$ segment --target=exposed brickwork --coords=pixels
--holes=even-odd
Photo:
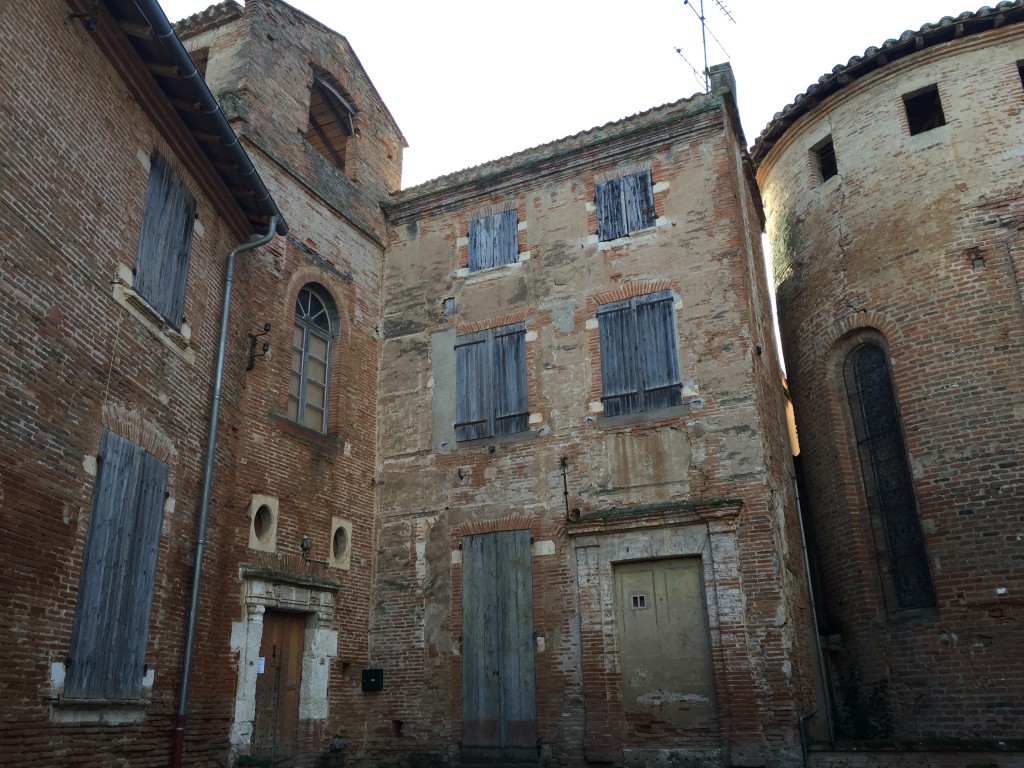
[[[577,766],[588,760],[639,765],[650,755],[732,766],[790,766],[798,759],[797,716],[813,709],[808,605],[759,236],[762,223],[726,69],[715,69],[713,91],[398,193],[404,140],[345,39],[282,2],[252,0],[243,8],[226,3],[178,27],[188,50],[206,53],[206,77],[290,226],[291,234],[237,260],[185,752],[187,766],[221,766],[254,749],[259,645],[273,610],[306,615],[296,759],[310,765],[343,735],[349,763],[368,765],[426,754],[457,765],[462,734],[462,538],[469,535],[529,529],[534,595],[537,726],[543,760]],[[89,34],[61,5],[44,13],[7,8],[0,17],[0,44],[14,65],[0,117],[4,146],[0,216],[5,281],[0,285],[3,395],[0,503],[9,533],[0,544],[5,566],[0,676],[6,708],[0,727],[0,761],[5,765],[167,765],[177,694],[227,253],[242,237],[212,198],[169,149],[169,130],[146,119]],[[161,535],[147,662],[155,674],[145,707],[101,706],[104,722],[68,723],[85,709],[53,705],[60,665],[67,657],[95,475],[95,455],[104,425],[127,436],[170,464],[169,496]],[[624,703],[614,582],[617,562],[700,559],[713,669],[713,717],[685,725]],[[115,281],[129,282],[146,183],[145,159],[154,147],[167,156],[197,197],[200,214],[185,299],[190,363],[113,298]],[[601,303],[672,290],[685,406],[618,421],[604,419],[597,311]],[[454,434],[454,335],[524,322],[530,432],[456,445]],[[287,418],[295,298],[311,282],[332,298],[327,431],[309,430]],[[596,183],[642,169],[651,171],[656,225],[609,243],[597,242]],[[313,69],[328,73],[357,111],[342,173],[305,140]],[[476,216],[516,209],[521,262],[468,275],[467,227]],[[992,238],[956,244],[969,252],[972,271],[997,261],[1003,217],[1019,215],[1018,199],[1009,193],[978,216]],[[273,543],[250,549],[254,509],[266,501],[275,511]],[[326,564],[338,519],[351,523],[349,568]],[[245,371],[251,339],[267,322],[270,351]],[[362,692],[360,671],[382,666],[384,690]],[[32,96],[40,80],[51,89],[45,102]]]
[[[306,641],[310,667],[302,670],[326,686],[326,699],[300,709],[300,757],[307,763],[329,750],[335,737],[346,737],[349,757],[363,753],[368,695],[361,692],[361,671],[369,665],[368,650],[377,433],[376,409],[380,291],[384,220],[377,201],[398,186],[404,140],[345,40],[311,18],[281,3],[249,2],[240,17],[182,32],[188,49],[209,48],[208,82],[237,126],[260,173],[291,226],[290,235],[240,262],[232,327],[233,371],[241,383],[236,398],[224,406],[241,414],[232,455],[225,461],[233,516],[224,522],[212,582],[229,594],[240,595],[246,586],[239,569],[254,568],[261,579],[289,585],[311,578],[333,593],[333,619],[317,626],[336,637],[337,655],[312,652],[309,621]],[[310,282],[322,287],[334,304],[326,434],[290,422],[287,407],[296,296]],[[345,173],[340,172],[306,143],[312,64],[334,76],[356,108],[357,136],[348,139]],[[253,616],[234,599],[226,601],[209,638],[224,652],[225,685],[208,693],[212,700],[240,701],[254,694],[236,686],[241,660],[227,653],[230,633]],[[280,501],[276,557],[248,550],[249,520],[245,513],[252,493],[271,495]],[[352,522],[350,569],[338,570],[314,562],[329,559],[334,517]],[[243,375],[249,333],[255,333],[271,322],[270,353]],[[235,714],[231,753],[249,752],[245,718]],[[300,549],[304,538],[310,541],[308,553]]]
[[[628,759],[629,749],[710,750],[728,765],[789,765],[794,758],[796,713],[812,710],[806,643],[809,629],[799,544],[780,416],[781,398],[760,255],[755,199],[731,119],[718,97],[699,97],[626,124],[597,129],[617,138],[590,145],[585,134],[401,193],[387,206],[391,223],[384,277],[377,551],[371,657],[385,666],[387,683],[378,700],[378,727],[369,729],[369,747],[376,755],[426,753],[457,758],[461,736],[462,535],[500,529],[510,513],[528,523],[535,546],[533,569],[537,720],[542,751],[563,764]],[[613,550],[619,559],[697,556],[704,562],[719,714],[713,723],[682,730],[653,715],[624,714],[611,579]],[[600,365],[594,321],[599,303],[669,288],[680,294],[676,320],[688,414],[651,415],[632,425],[598,425],[587,404],[600,396]],[[513,316],[526,322],[528,409],[541,417],[526,435],[454,445],[438,435],[450,427],[432,410],[454,394],[454,357],[447,371],[442,361],[457,332],[491,327]],[[612,244],[597,243],[593,180],[639,164],[652,169],[658,226]],[[530,260],[460,278],[467,222],[480,210],[504,210],[517,208]],[[732,521],[688,515],[585,534],[578,527],[613,505],[641,510],[653,503],[721,500],[736,499]],[[456,313],[447,317],[438,309],[446,296],[454,296]],[[566,459],[568,506],[563,496],[562,457]],[[399,739],[391,722],[402,721]]]
[[[0,46],[5,52],[4,106],[0,111],[0,132],[5,137],[0,162],[0,248],[4,278],[0,282],[0,373],[0,501],[5,533],[0,542],[3,575],[0,682],[5,714],[0,723],[0,763],[9,766],[50,765],[58,761],[85,767],[110,765],[114,754],[136,766],[167,765],[177,695],[206,427],[224,278],[224,254],[239,241],[192,178],[181,173],[197,198],[199,230],[194,237],[184,310],[191,333],[194,365],[174,354],[112,298],[121,265],[134,265],[148,171],[140,160],[155,148],[182,172],[162,133],[149,123],[81,22],[69,22],[67,5],[55,3],[42,6],[10,5],[0,15]],[[55,706],[51,675],[66,662],[95,480],[95,459],[104,425],[124,435],[168,463],[170,470],[146,660],[154,675],[152,687],[142,689],[149,706],[128,711],[140,721],[121,725],[60,723],[59,719],[101,711]],[[192,766],[223,765],[232,702],[199,697],[189,747]],[[210,648],[210,678],[234,674]],[[228,408],[222,428],[229,434],[239,424]],[[237,377],[227,382],[228,397],[237,397]],[[41,82],[46,84],[47,99],[37,98]],[[213,517],[222,519],[225,507],[217,504]]]
[[[1024,580],[1018,535],[1022,481],[1024,330],[1021,271],[1024,249],[1020,148],[1024,142],[1024,96],[1017,64],[1024,55],[1024,25],[1015,23],[927,47],[850,84],[806,111],[765,152],[758,171],[768,217],[783,339],[815,532],[825,634],[834,634],[830,656],[839,732],[843,735],[1002,741],[1017,736],[1024,711],[1020,596]],[[843,358],[858,339],[880,339],[889,354],[937,603],[934,610],[909,615],[887,612],[875,541],[885,534],[868,513],[842,370]],[[947,125],[910,137],[901,95],[937,83]],[[821,183],[811,148],[831,133],[840,175]],[[1015,764],[1020,758],[991,758],[993,765]],[[966,764],[951,756],[928,764]]]

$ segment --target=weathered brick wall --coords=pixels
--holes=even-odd
[[[227,594],[210,641],[229,656],[214,663],[234,671],[246,668],[244,651],[228,646],[228,639],[248,627],[258,638],[258,618],[238,600],[254,579],[240,576],[240,570],[265,572],[267,583],[296,584],[311,580],[333,594],[333,617],[322,628],[337,637],[337,655],[308,652],[313,668],[303,670],[304,690],[311,674],[327,685],[322,710],[300,714],[302,757],[307,762],[329,749],[335,736],[347,737],[349,757],[362,753],[366,696],[361,690],[361,671],[367,666],[376,457],[378,340],[384,225],[378,201],[397,186],[401,165],[401,136],[345,40],[302,13],[280,3],[248,3],[243,17],[205,27],[197,16],[180,27],[187,49],[209,49],[207,80],[236,122],[257,169],[290,225],[289,237],[239,261],[231,330],[231,375],[240,383],[236,396],[223,407],[240,414],[236,446],[223,462],[231,468],[229,515],[220,521],[222,537],[213,558],[219,565],[210,580]],[[326,434],[289,422],[287,409],[296,295],[308,282],[322,286],[334,301],[340,324],[331,343],[329,400]],[[309,109],[310,62],[333,74],[357,104],[359,137],[350,139],[345,176],[328,163],[304,139]],[[248,547],[251,493],[277,498],[279,509],[275,552],[258,552]],[[351,521],[351,559],[348,571],[304,561],[300,544],[310,538],[309,560],[328,560],[334,517]],[[249,336],[270,322],[270,353],[244,373]],[[230,686],[210,694],[251,705],[254,689],[230,676]],[[247,752],[247,734],[233,734],[233,751]],[[246,715],[235,716],[235,730],[248,727]]]
[[[852,83],[799,119],[761,161],[758,173],[768,216],[784,345],[821,565],[828,631],[841,635],[841,646],[832,654],[840,732],[915,738],[931,735],[967,739],[1004,739],[1018,732],[1024,704],[1019,590],[1024,586],[1016,531],[1020,509],[1024,345],[1021,271],[1023,211],[1020,156],[1024,94],[1018,64],[1024,57],[1024,30],[1016,24],[923,50]],[[908,617],[886,613],[842,375],[842,340],[860,329],[876,329],[887,342],[937,603],[935,611]],[[947,125],[910,137],[901,95],[937,83]],[[831,133],[840,175],[821,183],[811,150]]]
[[[751,630],[762,644],[768,639],[781,644],[798,662],[784,674],[776,667],[766,664],[761,682],[762,706],[775,712],[780,722],[790,722],[823,706],[811,693],[818,665],[813,639],[814,625],[806,576],[804,542],[798,517],[794,486],[794,472],[787,431],[786,400],[779,378],[781,367],[777,350],[775,326],[771,313],[770,289],[760,235],[764,227],[764,217],[759,192],[752,192],[753,168],[736,146],[732,150],[733,193],[746,224],[738,256],[742,263],[746,292],[749,339],[747,353],[751,356],[754,388],[759,419],[766,480],[763,490],[772,545],[771,569],[760,568],[752,574],[749,583],[755,579],[784,606],[786,617],[766,615],[748,618]],[[735,111],[727,110],[725,114],[732,130],[742,133]],[[813,733],[822,733],[826,723],[823,714],[810,725]],[[788,688],[796,689],[797,695],[780,694]],[[768,735],[769,740],[781,738],[775,733]],[[764,601],[765,608],[770,608],[771,601]]]
[[[207,24],[203,13],[184,21],[178,28],[188,51],[209,50],[207,81],[238,132],[274,159],[274,163],[298,178],[328,206],[343,212],[353,225],[380,239],[384,235],[377,202],[400,187],[403,148],[406,142],[345,37],[298,10],[272,0],[246,3],[243,15],[225,23]],[[343,174],[303,138],[309,129],[310,90],[314,66],[335,78],[344,96],[357,110],[354,123],[358,135],[348,138]]]
[[[135,766],[167,765],[177,692],[223,279],[223,256],[241,236],[228,230],[134,101],[81,22],[68,20],[66,4],[41,5],[7,4],[0,16],[0,42],[5,58],[0,130],[4,138],[0,166],[0,249],[4,276],[0,284],[0,468],[0,559],[3,563],[0,684],[4,713],[0,727],[0,763],[6,766],[69,764],[86,767],[111,765],[112,755]],[[129,424],[149,441],[173,445],[146,660],[155,677],[140,723],[127,724],[56,722],[74,716],[75,709],[53,707],[51,676],[67,659],[95,477],[95,459],[104,425],[126,434]],[[148,173],[143,161],[155,147],[177,168],[197,199],[198,215],[184,305],[195,361],[192,365],[175,354],[111,297],[122,266],[134,266]],[[209,703],[189,751],[190,765],[223,765],[230,700]],[[229,435],[237,422],[228,411],[223,430]],[[214,665],[208,678],[231,673]]]
[[[743,178],[737,138],[725,124],[718,98],[702,98],[570,139],[402,192],[388,208],[392,224],[385,262],[379,407],[380,463],[370,658],[385,667],[385,685],[367,734],[376,754],[456,753],[461,736],[461,537],[471,532],[527,527],[532,533],[538,724],[541,747],[559,761],[604,760],[636,759],[681,744],[723,755],[727,764],[791,764],[795,746],[795,711],[808,708],[807,620],[785,448],[779,421],[780,382],[771,351],[753,195]],[[610,577],[613,561],[632,546],[628,559],[689,554],[703,556],[718,702],[717,722],[694,729],[623,714]],[[599,303],[668,287],[680,297],[675,316],[687,413],[656,413],[633,424],[604,424],[594,405],[601,391],[595,311]],[[511,321],[525,321],[530,430],[525,439],[455,444],[450,435],[454,398],[454,334]],[[658,223],[655,229],[610,246],[596,239],[595,176],[649,161]],[[518,210],[520,263],[465,276],[467,227],[481,211],[512,206]],[[611,507],[649,510],[655,522],[612,534],[589,528]],[[569,506],[580,511],[579,522],[567,521],[560,458],[566,457]],[[455,314],[444,313],[444,299],[454,298]]]

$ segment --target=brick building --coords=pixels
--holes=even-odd
[[[790,765],[798,759],[797,716],[813,709],[808,650],[809,614],[760,240],[760,209],[735,111],[731,70],[716,68],[711,92],[405,190],[388,200],[389,241],[384,268],[380,397],[378,520],[370,658],[385,669],[385,686],[367,739],[374,754],[419,752],[469,761],[496,754],[537,762],[537,747],[556,764],[689,761],[702,765]]]
[[[0,415],[0,561],[3,565],[0,762],[6,766],[62,763],[79,766],[168,764],[179,694],[202,493],[229,252],[254,235],[269,237],[288,231],[273,201],[208,90],[173,36],[163,43],[157,33],[170,30],[157,5],[148,3],[149,19],[133,3],[81,4],[5,4],[0,13],[0,38],[5,72],[0,113],[0,237],[3,262],[0,374],[4,382]],[[203,613],[195,703],[200,711],[230,712],[230,702],[211,704],[205,678],[221,676],[228,635],[206,643],[219,628]],[[224,732],[214,716],[195,735],[192,765],[222,759]],[[209,545],[216,561],[228,521],[221,484],[215,489]],[[233,336],[224,395],[228,401],[239,399],[242,352]],[[220,429],[229,436],[240,425],[235,409],[226,408]]]
[[[15,535],[5,539],[5,715],[0,746],[5,764],[164,764],[178,740],[189,765],[220,765],[240,755],[304,764],[348,759],[470,762],[473,756],[642,764],[656,756],[738,765],[786,765],[797,751],[796,716],[812,708],[807,649],[810,628],[760,249],[761,209],[737,119],[730,71],[716,70],[714,91],[398,194],[404,139],[345,39],[281,2],[221,3],[171,29],[155,3],[75,2],[39,14],[9,5],[0,19],[0,38],[26,71],[5,83],[10,103],[31,107],[4,111],[5,161],[6,313],[3,511]],[[228,280],[226,253],[281,213],[280,237],[237,258]],[[216,362],[225,282],[235,297],[224,323],[223,369]],[[214,453],[204,466],[212,407],[221,411]],[[205,562],[194,614],[188,596],[198,557]],[[383,669],[382,691],[363,683],[366,670]],[[49,101],[28,98],[42,77],[51,85]]]
[[[846,739],[884,739],[969,748],[1021,749],[1024,679],[1021,607],[1024,574],[1019,537],[1024,456],[1024,302],[1024,252],[1021,148],[1024,143],[1024,3],[1004,3],[905,33],[822,77],[770,124],[753,149],[773,253],[782,338],[799,434],[808,513],[813,533],[822,635],[826,635],[837,735]],[[998,754],[978,761],[959,754],[951,763],[1021,764]]]
[[[378,335],[383,257],[387,237],[380,202],[399,187],[404,139],[345,38],[282,2],[248,2],[244,9],[228,1],[186,20],[176,28],[289,222],[290,234],[240,265],[236,286],[238,311],[232,327],[239,357],[235,371],[242,385],[231,408],[238,413],[238,427],[224,470],[227,515],[211,581],[228,599],[209,609],[209,638],[216,645],[218,662],[210,665],[209,701],[229,736],[230,753],[282,760],[295,753],[305,762],[346,742],[349,754],[362,754],[367,696],[361,690],[361,671],[367,667],[375,494]],[[267,323],[271,330],[255,342],[257,355],[268,340],[270,351],[243,374],[249,335],[260,333]]]

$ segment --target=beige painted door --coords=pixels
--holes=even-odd
[[[256,712],[253,732],[252,755],[268,759],[275,768],[286,768],[294,764],[298,731],[298,710],[306,614],[267,610],[264,616],[260,655],[264,671],[258,674],[256,688]]]
[[[682,726],[706,724],[716,719],[714,682],[701,561],[697,558],[676,559],[628,563],[614,566],[616,607],[624,708],[627,713],[647,713],[673,725]]]

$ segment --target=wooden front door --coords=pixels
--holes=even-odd
[[[256,692],[256,708],[252,747],[252,755],[270,759],[272,765],[284,768],[292,765],[295,757],[298,731],[298,710],[306,615],[268,610],[264,615],[260,655],[263,671],[257,675]]]
[[[534,653],[531,547],[530,531],[517,530],[467,536],[463,540],[463,746],[512,750],[536,747],[535,661]]]

